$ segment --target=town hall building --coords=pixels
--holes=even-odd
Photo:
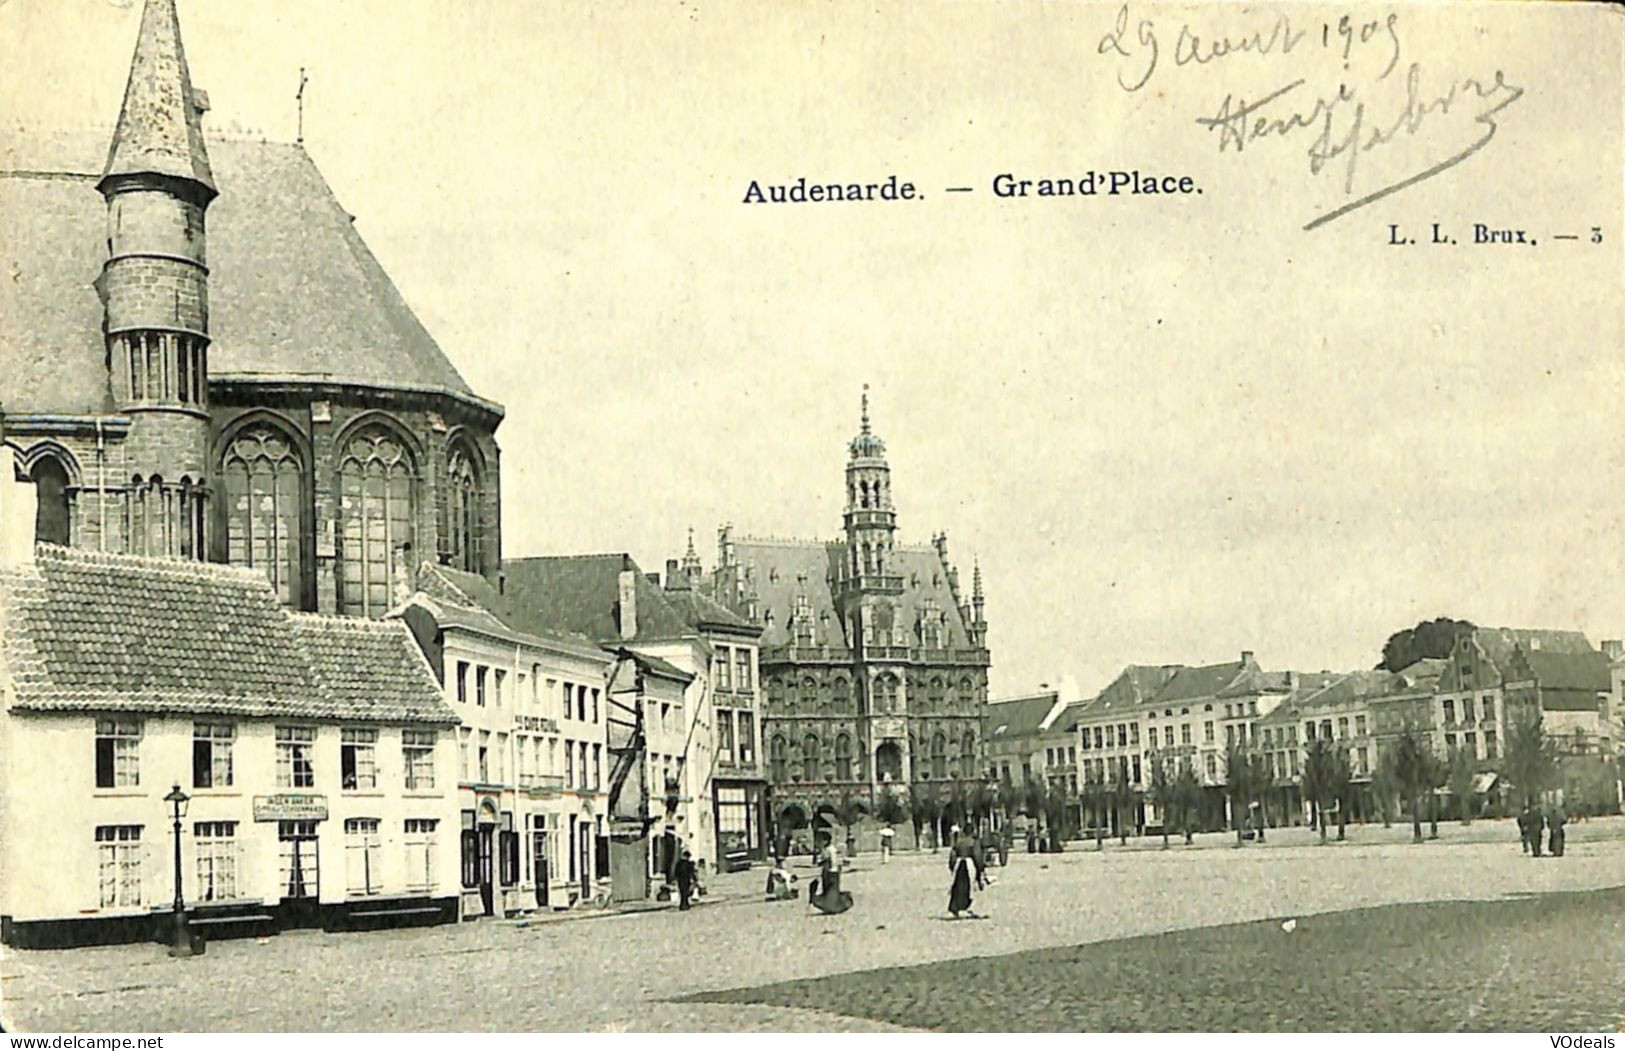
[[[905,804],[911,792],[931,792],[947,800],[953,788],[983,779],[980,735],[989,661],[980,568],[967,595],[949,558],[945,533],[926,546],[900,543],[886,446],[871,426],[866,391],[859,434],[849,442],[843,538],[829,541],[735,538],[728,526],[719,531],[718,565],[709,578],[715,599],[763,629],[758,652],[768,775],[779,834],[844,808],[875,815],[888,791]]]

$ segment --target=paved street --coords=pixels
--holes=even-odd
[[[215,942],[199,960],[171,961],[155,944],[54,952],[8,952],[3,963],[6,1025],[23,1030],[234,1030],[867,1029],[886,1025],[806,1005],[672,1001],[684,996],[871,969],[1009,954],[1261,919],[1281,919],[1383,904],[1444,900],[1500,902],[1509,896],[1613,887],[1625,883],[1625,820],[1572,824],[1568,857],[1536,861],[1521,855],[1510,821],[1441,826],[1441,840],[1412,846],[1408,828],[1356,828],[1349,843],[1316,846],[1306,829],[1272,832],[1270,844],[1237,850],[1219,833],[1163,853],[1157,840],[1099,852],[1077,843],[1063,856],[1016,854],[976,905],[988,918],[951,923],[944,913],[948,877],[943,855],[904,855],[884,867],[867,854],[847,882],[858,904],[842,917],[811,915],[804,904],[759,901],[760,871],[717,881],[720,900],[686,913],[668,911],[529,925],[491,921],[444,928],[364,934],[289,933],[266,941]],[[1002,966],[1043,968],[1041,960],[1013,958]],[[988,1016],[984,1027],[1020,1027],[1021,1022]],[[1444,954],[1433,964],[1446,970],[1461,962]],[[1000,960],[954,967],[1001,966]]]

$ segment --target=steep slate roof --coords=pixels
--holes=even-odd
[[[1024,697],[990,701],[983,709],[984,739],[989,742],[1037,734],[1057,701],[1058,695],[1055,690]]]
[[[213,180],[199,119],[204,106],[190,82],[174,0],[146,0],[123,102],[105,166],[105,176],[152,173],[191,179],[213,190]]]
[[[842,619],[836,613],[831,585],[846,554],[846,541],[765,540],[743,537],[734,543],[735,557],[743,575],[748,570],[747,593],[754,587],[759,617],[765,626],[760,645],[767,647],[785,646],[792,640],[787,626],[799,595],[804,589],[820,632],[816,641],[837,653],[849,648]],[[903,589],[898,608],[899,621],[913,633],[928,599],[934,599],[938,610],[945,614],[948,633],[946,649],[970,649],[969,634],[948,582],[948,568],[933,546],[898,544],[892,551],[886,572],[903,578]],[[772,612],[772,624],[767,623],[767,613]]]
[[[1612,688],[1611,675],[1611,663],[1605,654],[1598,652],[1572,654],[1538,651],[1524,654],[1524,659],[1543,690],[1551,689],[1585,691],[1593,693],[1607,692]]]
[[[1157,666],[1129,665],[1094,698],[1083,704],[1074,719],[1085,719],[1098,715],[1104,716],[1134,711],[1151,700],[1184,667],[1179,665]]]
[[[290,614],[296,638],[330,699],[347,718],[377,721],[409,720],[454,725],[461,721],[442,698],[441,687],[405,625],[399,621],[300,613]]]
[[[681,638],[695,633],[681,613],[665,600],[663,589],[648,580],[630,555],[620,554],[534,557],[504,561],[505,599],[528,620],[549,630],[579,633],[603,643],[644,642]],[[618,605],[620,573],[630,569],[634,577],[637,630],[634,640],[621,640]]]
[[[1154,706],[1216,696],[1243,676],[1250,665],[1238,661],[1206,666],[1180,668],[1151,701]]]
[[[1477,628],[1471,635],[1492,662],[1503,672],[1515,649],[1521,648],[1526,652],[1573,654],[1594,652],[1594,648],[1582,632],[1565,630],[1494,628]]]
[[[607,661],[609,656],[598,643],[583,634],[551,629],[514,602],[484,576],[432,562],[423,562],[416,577],[416,590],[432,602],[432,612],[441,628],[458,627],[484,634],[542,646],[564,649],[577,654]]]
[[[222,193],[207,213],[211,344],[210,373],[212,381],[292,380],[446,392],[501,414],[500,406],[476,397],[407,304],[301,146],[208,136],[208,149]],[[8,413],[103,413],[112,411],[102,331],[103,309],[93,285],[105,262],[106,205],[95,187],[109,139],[99,135],[22,136],[0,128],[0,266],[9,277],[0,286],[0,402]]]
[[[6,655],[14,686],[11,708],[31,711],[142,712],[456,723],[404,626],[359,629],[373,634],[355,635],[345,624],[300,624],[282,608],[264,574],[228,566],[148,559],[39,544],[34,564],[0,571],[0,602],[4,602]],[[363,698],[353,687],[368,671],[346,667],[357,654],[384,667]],[[417,677],[403,670],[416,661]]]
[[[759,636],[762,629],[739,616],[701,592],[685,587],[675,587],[667,586],[663,593],[666,600],[689,624],[697,629],[704,627],[717,628],[737,634]]]

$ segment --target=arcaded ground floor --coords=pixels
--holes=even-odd
[[[810,913],[804,902],[764,903],[761,869],[712,879],[712,897],[699,907],[527,924],[490,920],[445,927],[350,934],[294,932],[270,939],[213,943],[204,957],[173,961],[156,945],[6,953],[0,965],[6,1028],[37,1031],[350,1030],[859,1030],[898,1026],[943,1029],[1430,1029],[1570,1031],[1618,1026],[1625,1011],[1625,891],[1625,819],[1570,824],[1565,858],[1523,856],[1510,820],[1440,825],[1441,839],[1412,845],[1409,828],[1351,827],[1349,842],[1318,846],[1306,828],[1271,832],[1269,843],[1238,848],[1221,832],[1163,852],[1158,838],[1103,850],[1073,842],[1062,855],[1016,853],[975,904],[983,919],[948,920],[946,856],[904,851],[886,864],[865,853],[844,881],[857,905],[836,918]]]

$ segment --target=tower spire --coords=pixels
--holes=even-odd
[[[861,404],[861,435],[866,436],[872,435],[869,414],[869,405],[868,394],[869,386],[866,382],[862,387]]]
[[[120,115],[99,187],[106,194],[109,181],[121,176],[158,175],[189,181],[201,188],[204,203],[217,194],[201,128],[201,115],[209,108],[206,93],[193,88],[182,44],[175,0],[146,0]]]

